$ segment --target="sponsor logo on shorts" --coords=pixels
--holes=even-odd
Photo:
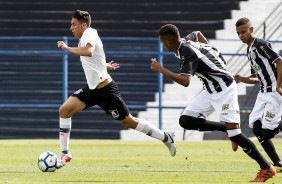
[[[268,118],[273,119],[275,116],[275,114],[274,114],[269,111],[267,111],[265,117]]]
[[[229,104],[223,104],[222,107],[222,111],[230,109],[229,108]]]
[[[113,110],[109,110],[110,114],[111,112],[112,117],[114,117],[116,119],[120,117],[120,116],[117,109]]]
[[[80,89],[78,90],[73,94],[78,94],[84,91],[82,90],[84,89]]]

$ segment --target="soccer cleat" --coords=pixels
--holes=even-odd
[[[66,165],[66,163],[71,161],[72,157],[71,153],[65,154],[61,153],[61,158],[57,160],[57,169],[59,169]]]
[[[166,137],[167,137],[167,139],[164,143],[168,148],[170,152],[171,157],[172,156],[175,156],[176,154],[176,144],[174,140],[175,134],[173,131],[166,131],[168,132],[164,132]]]
[[[282,173],[282,167],[278,166],[274,166],[274,168],[275,168],[277,173]]]
[[[256,178],[252,180],[249,181],[251,182],[264,182],[269,179],[273,177],[274,175],[275,177],[276,171],[276,170],[271,164],[270,168],[266,169],[262,169],[258,171],[260,172],[258,172]]]

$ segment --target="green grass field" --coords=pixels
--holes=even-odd
[[[63,168],[53,173],[43,173],[37,167],[37,157],[44,151],[52,151],[59,155],[59,149],[58,140],[0,140],[0,183],[7,183],[18,184],[25,183],[29,184],[52,183],[82,183],[129,184],[133,183],[142,184],[164,184],[168,183],[172,184],[185,183],[207,184],[232,183],[249,183],[248,180],[254,178],[259,168],[257,164],[243,153],[240,148],[235,154],[231,149],[230,141],[177,142],[178,150],[176,157],[171,157],[166,147],[160,141],[135,141],[71,140],[71,149],[74,159]],[[282,183],[282,174],[277,174],[274,178],[267,181],[267,183]],[[281,155],[282,142],[277,140],[275,144]],[[265,156],[261,146],[256,143]]]

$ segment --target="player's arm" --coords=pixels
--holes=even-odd
[[[162,73],[165,76],[176,82],[181,85],[185,87],[188,87],[190,83],[191,77],[191,75],[177,74],[162,66],[161,66],[155,58],[154,58],[152,59],[151,60],[151,68],[153,71]]]
[[[197,35],[198,41],[202,43],[208,44],[208,41],[204,35],[199,31],[198,30]]]
[[[89,43],[87,43],[85,47],[70,47],[66,45],[63,41],[58,41],[57,44],[58,48],[59,48],[80,56],[85,56],[92,57],[94,53],[94,47]]]
[[[274,62],[276,62],[277,70],[277,80],[276,89],[278,93],[282,96],[282,92],[281,88],[282,84],[282,59],[281,57],[279,58]]]
[[[237,75],[234,76],[234,78],[236,82],[236,83],[240,83],[240,82],[248,84],[255,84],[260,82],[256,75],[254,74],[253,74],[248,77],[244,77],[237,74]]]
[[[200,42],[206,44],[208,44],[208,41],[203,34],[199,31],[194,31],[192,32],[185,37],[186,40],[190,40],[196,42]]]

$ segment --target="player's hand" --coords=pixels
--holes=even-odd
[[[235,83],[240,83],[241,81],[241,76],[237,74],[234,76],[235,81],[237,82]]]
[[[121,66],[119,64],[114,62],[115,61],[110,61],[112,62],[106,63],[107,70],[115,70],[119,68]]]
[[[157,58],[152,58],[151,61],[151,70],[155,72],[161,72],[163,67],[160,65],[156,59]]]
[[[58,41],[57,43],[57,47],[61,49],[66,50],[66,49],[68,46],[62,41]]]

